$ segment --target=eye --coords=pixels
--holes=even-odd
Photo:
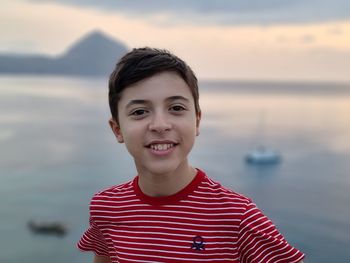
[[[135,109],[137,110],[133,110],[130,114],[130,116],[135,117],[137,118],[142,117],[148,113],[148,111],[144,109]]]
[[[185,111],[186,109],[184,106],[180,105],[175,105],[171,107],[170,110],[170,111],[177,112]]]

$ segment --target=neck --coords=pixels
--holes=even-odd
[[[196,169],[195,169],[190,166],[180,167],[174,171],[166,174],[157,175],[146,173],[139,173],[139,179],[138,183],[140,188],[143,193],[149,196],[155,197],[168,196],[175,194],[183,189],[193,180],[197,173]]]

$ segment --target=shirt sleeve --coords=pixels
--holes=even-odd
[[[93,220],[90,215],[90,226],[82,236],[77,245],[78,248],[83,251],[91,251],[95,253],[96,255],[101,256],[109,257],[108,247],[106,243],[105,239],[100,230],[98,226]]]
[[[240,263],[294,263],[298,262],[304,258],[304,254],[295,248],[288,244],[284,237],[279,232],[274,225],[257,207],[251,200],[247,205],[246,210],[243,215],[242,220],[240,224],[240,228],[238,241],[240,258]]]

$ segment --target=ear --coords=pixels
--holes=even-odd
[[[120,127],[117,121],[112,118],[109,120],[109,124],[114,134],[117,139],[117,140],[119,143],[123,143],[124,141],[121,131]]]
[[[201,118],[201,111],[199,111],[196,115],[196,135],[197,137],[200,133],[200,128],[199,130]]]

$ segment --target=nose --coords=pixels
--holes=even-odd
[[[160,133],[163,133],[167,131],[171,130],[172,126],[169,121],[168,117],[163,113],[155,113],[149,125],[149,130],[152,131]]]

